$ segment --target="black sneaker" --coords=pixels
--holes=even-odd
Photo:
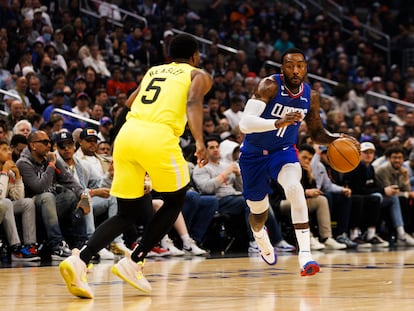
[[[67,244],[65,241],[63,241],[59,243],[59,244],[52,248],[51,259],[54,260],[63,260],[70,256],[71,256],[72,253]]]
[[[389,243],[388,242],[383,240],[382,238],[377,235],[373,235],[375,236],[370,239],[363,239],[367,242],[373,245],[372,246],[372,247],[377,248],[385,248],[389,247]]]
[[[15,247],[14,247],[12,251],[11,258],[12,261],[40,261],[41,257],[36,254],[33,254],[30,249],[30,246],[23,246],[19,245]]]

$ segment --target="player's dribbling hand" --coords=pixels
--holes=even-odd
[[[283,118],[280,119],[275,122],[275,126],[276,128],[280,128],[288,126],[293,124],[297,124],[297,123],[302,121],[303,120],[303,116],[302,113],[295,111],[297,112],[292,112],[285,114]]]
[[[197,157],[197,164],[200,168],[208,163],[208,159],[206,149],[203,141],[202,143],[196,142],[196,150],[194,155]]]
[[[350,135],[343,133],[341,133],[340,136],[342,138],[347,138],[352,140],[355,145],[358,149],[358,150],[360,154],[360,144],[358,140],[354,137]]]

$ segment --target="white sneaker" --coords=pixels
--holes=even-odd
[[[255,240],[251,241],[249,241],[248,253],[259,253],[260,251],[258,246]]]
[[[191,238],[187,241],[186,246],[183,246],[183,249],[186,253],[197,256],[207,254],[207,251],[197,246],[196,242],[192,239]]]
[[[320,243],[318,239],[314,237],[310,237],[310,244],[311,250],[312,250],[316,251],[325,249],[325,245],[321,243]]]
[[[107,249],[105,248],[101,249],[98,253],[98,254],[101,260],[113,260],[115,258],[114,254]]]
[[[267,264],[272,265],[276,264],[277,260],[277,255],[272,244],[271,243],[268,236],[267,230],[264,227],[262,230],[262,236],[258,237],[253,233],[255,240],[260,251],[261,256],[262,258]]]
[[[403,237],[401,238],[397,238],[397,245],[400,246],[414,246],[414,238],[409,235],[410,234],[405,233]]]
[[[324,242],[326,249],[333,250],[337,250],[346,249],[347,247],[347,245],[342,243],[338,243],[335,239],[331,238],[329,238]]]
[[[62,276],[70,293],[75,296],[83,298],[93,298],[93,294],[87,282],[86,273],[87,275],[87,267],[85,263],[80,259],[79,255],[80,251],[76,248],[72,250],[72,255],[70,256],[59,264],[59,269]]]
[[[112,270],[111,268],[112,273],[113,273],[132,286],[141,291],[147,293],[151,292],[152,288],[150,284],[143,274],[143,270],[144,262],[140,262],[136,263],[131,259],[128,252],[125,257],[120,260],[117,264],[113,265]]]
[[[114,242],[110,244],[110,249],[112,253],[119,255],[124,255],[127,253],[131,254],[132,251],[125,245],[123,241],[121,242]]]
[[[161,246],[164,248],[169,250],[170,254],[170,256],[182,256],[186,253],[184,251],[177,248],[174,244],[172,240],[167,236],[165,236],[161,241]]]
[[[296,251],[296,247],[290,244],[286,241],[284,240],[282,240],[276,244],[276,250],[280,252],[292,252]]]

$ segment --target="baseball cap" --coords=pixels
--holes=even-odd
[[[55,133],[54,136],[54,140],[59,147],[63,145],[66,142],[72,143],[74,142],[73,137],[71,133],[67,131],[60,131],[62,132]]]
[[[53,96],[64,96],[65,94],[63,90],[59,89],[58,89],[54,91],[52,95]]]
[[[379,76],[375,76],[372,78],[372,82],[381,82],[382,80],[383,79]]]
[[[165,38],[169,36],[173,36],[174,35],[173,31],[169,30],[166,30],[163,35],[164,39]]]
[[[388,107],[384,105],[381,105],[381,107],[380,105],[376,111],[377,113],[384,112],[388,112]]]
[[[76,97],[77,99],[84,98],[89,99],[89,97],[87,93],[83,92],[79,92]]]
[[[368,151],[366,150],[371,150],[375,151],[376,149],[373,143],[369,142],[364,142],[360,144],[360,148],[361,152]]]
[[[105,116],[101,118],[100,121],[100,125],[103,126],[108,125],[106,124],[111,124],[113,123],[111,118],[110,118],[106,116]]]
[[[74,81],[76,82],[80,80],[86,81],[85,77],[82,75],[80,75],[76,77]]]
[[[91,128],[86,128],[82,130],[79,137],[81,140],[84,139],[91,137],[93,137],[98,138],[98,134],[96,130]]]

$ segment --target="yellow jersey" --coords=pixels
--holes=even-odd
[[[191,83],[191,74],[192,70],[198,69],[186,63],[177,63],[173,62],[171,63],[152,67],[145,74],[140,85],[140,89],[131,106],[131,110],[127,116],[127,119],[132,118],[139,120],[167,125],[172,128],[174,135],[181,136],[184,130],[187,120],[186,109],[187,97]]]

